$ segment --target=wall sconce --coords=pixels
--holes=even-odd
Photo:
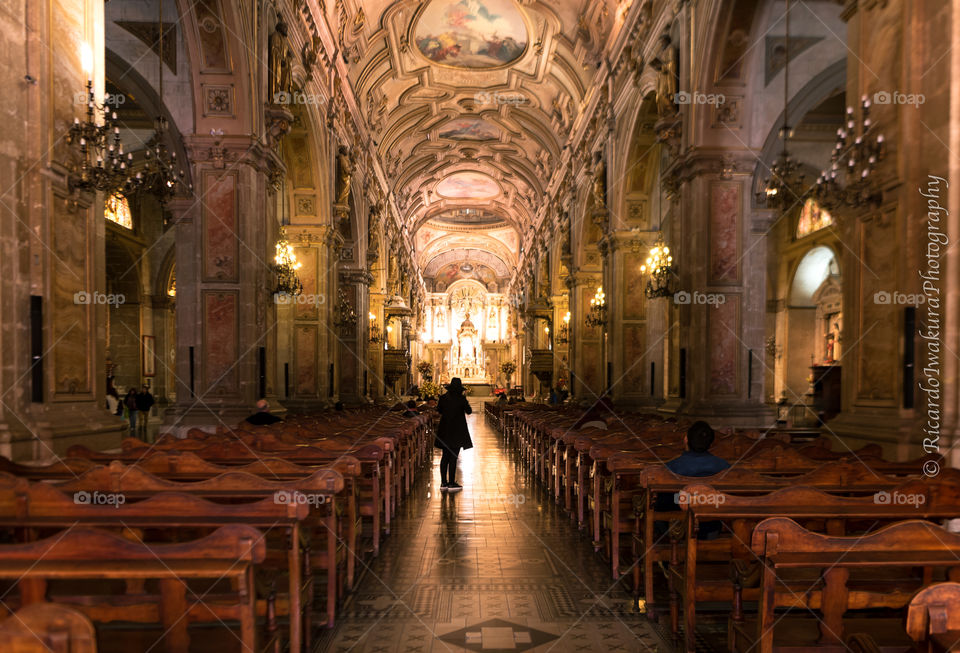
[[[383,340],[383,336],[379,324],[376,323],[376,315],[370,311],[369,316],[369,321],[368,338],[370,344],[380,344]]]
[[[281,231],[280,238],[276,244],[276,250],[274,270],[277,276],[277,285],[274,291],[275,295],[297,296],[301,294],[303,288],[296,271],[302,267],[302,263],[297,260],[293,247],[286,239],[285,233]]]
[[[603,327],[606,323],[606,313],[605,294],[601,286],[597,288],[595,295],[591,300],[589,311],[585,319],[587,325],[593,327]]]
[[[558,344],[569,344],[569,328],[571,317],[571,313],[567,311],[560,326],[559,326],[556,338]]]
[[[645,289],[645,296],[649,299],[671,296],[670,282],[672,273],[672,264],[673,258],[670,253],[670,249],[663,241],[662,234],[659,234],[644,263],[641,267],[641,274],[650,274]]]

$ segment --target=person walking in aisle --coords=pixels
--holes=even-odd
[[[458,455],[461,449],[468,449],[473,447],[466,421],[466,415],[472,413],[472,409],[465,395],[465,391],[460,378],[454,377],[447,386],[447,392],[439,398],[437,409],[441,416],[435,439],[435,447],[443,450],[440,463],[441,481],[440,492],[459,492],[463,487],[455,481]]]
[[[137,393],[134,388],[130,388],[123,401],[124,411],[124,416],[128,418],[130,425],[130,437],[136,437],[137,433],[136,429],[137,419],[137,406],[136,399]]]
[[[141,434],[141,439],[145,441],[149,441],[148,424],[150,412],[155,402],[153,395],[151,394],[147,385],[142,385],[142,391],[137,394],[135,400],[137,411],[139,415],[137,423],[139,433]]]

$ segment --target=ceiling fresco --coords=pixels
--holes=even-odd
[[[498,140],[501,133],[499,129],[485,120],[473,118],[465,118],[452,120],[444,125],[441,129],[439,134],[440,138],[461,141],[475,141]]]
[[[445,178],[439,183],[436,190],[441,197],[452,199],[491,199],[499,195],[500,189],[496,182],[488,176],[480,173],[472,172],[460,172]]]
[[[419,52],[431,62],[460,68],[481,69],[507,65],[517,60],[527,47],[528,39],[525,22],[519,8],[510,0],[434,0],[428,4],[419,18],[415,31],[415,39]]]
[[[422,268],[453,247],[461,258],[465,251],[488,254],[499,261],[496,267],[515,271],[521,239],[544,206],[549,181],[559,165],[575,125],[593,117],[581,114],[601,91],[592,86],[606,47],[616,39],[623,22],[618,17],[637,0],[432,0],[428,2],[372,0],[340,0],[350,19],[363,15],[360,26],[343,34],[352,84],[362,113],[378,118],[369,122],[398,209],[410,227]],[[484,213],[483,219],[458,212],[468,209]]]

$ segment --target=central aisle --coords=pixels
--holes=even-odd
[[[343,609],[338,626],[321,638],[319,651],[368,653],[492,651],[596,651],[655,652],[658,640],[621,590],[612,589],[608,566],[602,564],[587,542],[520,471],[496,432],[485,423],[481,400],[472,400],[474,414],[467,419],[475,447],[460,456],[457,479],[465,488],[459,495],[439,494],[438,452],[430,475],[424,473],[376,559]]]

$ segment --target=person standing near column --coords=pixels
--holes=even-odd
[[[150,411],[155,402],[153,395],[151,394],[147,385],[143,385],[141,391],[136,396],[136,406],[139,414],[138,423],[138,429],[144,441],[148,441],[148,424]]]
[[[447,387],[447,392],[439,398],[437,409],[441,416],[435,439],[435,447],[441,449],[442,455],[440,463],[441,481],[440,492],[459,492],[463,487],[455,481],[457,462],[460,450],[473,447],[466,421],[466,415],[472,413],[472,409],[465,395],[465,390],[459,377],[453,377]]]

